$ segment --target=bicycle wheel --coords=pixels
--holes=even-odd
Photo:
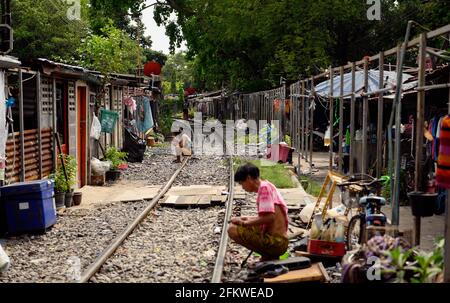
[[[347,244],[347,251],[351,251],[355,249],[362,243],[364,231],[365,229],[365,222],[361,215],[355,215],[350,221],[347,230]]]

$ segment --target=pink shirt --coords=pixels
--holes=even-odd
[[[258,193],[257,200],[256,200],[258,212],[259,215],[270,213],[276,213],[276,210],[275,206],[278,205],[283,210],[284,218],[285,216],[286,232],[288,229],[288,210],[287,205],[283,198],[275,186],[271,183],[267,181],[262,181]],[[267,226],[263,225],[262,228],[263,232],[267,230]]]

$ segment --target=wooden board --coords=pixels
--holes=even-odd
[[[180,208],[197,207],[198,205],[198,201],[200,200],[200,196],[181,196],[183,197],[179,197],[176,202],[175,207]]]
[[[163,206],[171,206],[171,207],[175,206],[176,203],[179,197],[180,196],[168,196],[166,200],[160,204]]]
[[[201,196],[197,204],[199,208],[206,208],[211,206],[211,196],[205,195],[206,196]]]
[[[277,278],[264,279],[264,283],[288,283],[311,282],[325,282],[329,281],[329,277],[321,263],[314,263],[310,268],[301,270],[290,271],[289,273],[275,277]]]
[[[225,204],[228,198],[227,194],[222,196],[214,196],[211,198],[211,202],[213,206],[219,206]]]

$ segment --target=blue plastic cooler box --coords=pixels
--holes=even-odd
[[[54,198],[54,181],[50,180],[42,180],[42,181],[19,183],[0,188],[0,198],[4,219],[6,222],[6,230],[8,233],[15,234],[29,232],[42,232],[56,223],[57,216]]]

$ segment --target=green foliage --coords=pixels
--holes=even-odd
[[[112,163],[111,170],[116,170],[120,167],[119,166],[125,163],[126,163],[127,158],[128,154],[124,152],[120,152],[117,148],[113,147],[109,147],[106,152],[105,159],[111,161]]]
[[[59,157],[59,161],[64,161],[65,168],[67,175],[67,181],[66,179],[62,165],[59,166],[55,173],[54,172],[49,178],[55,180],[55,192],[59,193],[68,192],[73,189],[76,184],[77,172],[77,161],[73,156],[60,154]]]
[[[193,62],[189,60],[184,52],[180,52],[169,56],[163,70],[163,76],[165,80],[165,90],[164,90],[166,94],[176,94],[180,92],[180,90],[184,91],[184,89],[189,87],[193,85],[194,80],[193,75]]]
[[[285,142],[290,146],[292,146],[292,141],[290,136],[289,135],[285,135],[284,139],[284,143]]]
[[[294,188],[296,187],[293,181],[292,181],[290,173],[285,169],[284,165],[280,164],[276,164],[272,162],[264,160],[259,160],[247,161],[243,159],[239,158],[235,158],[233,166],[236,171],[239,166],[246,164],[245,163],[249,162],[255,165],[259,168],[260,172],[261,179],[266,180],[274,184],[277,188],[282,189]]]
[[[111,22],[101,30],[102,34],[98,35],[92,34],[82,42],[78,50],[81,55],[81,64],[86,67],[101,72],[105,77],[105,83],[108,81],[108,74],[113,72],[120,73],[128,73],[135,68],[139,57],[143,58],[142,49],[123,32],[113,26],[112,22]]]
[[[311,195],[315,197],[318,197],[321,191],[322,187],[320,184],[314,181],[310,178],[306,177],[300,177],[301,184],[302,182],[306,183],[307,185],[305,189],[306,192]]]
[[[29,62],[34,59],[39,58],[47,58],[53,60],[57,60],[69,63],[73,62],[77,56],[77,49],[82,38],[87,34],[89,25],[87,15],[88,5],[88,0],[82,0],[81,5],[82,11],[81,20],[70,20],[66,17],[69,6],[62,1],[42,0],[38,1],[32,0],[12,0],[11,6],[14,34],[14,49],[13,54],[25,62]]]
[[[393,250],[386,252],[387,259],[384,261],[383,274],[393,275],[395,277],[392,282],[401,283],[432,283],[436,282],[438,276],[443,272],[444,264],[444,249],[445,239],[441,238],[436,241],[435,248],[432,252],[428,253],[423,252],[415,253],[412,249],[404,251],[403,249],[399,247]]]
[[[418,0],[394,1],[382,0],[382,22],[367,20],[367,1],[356,0],[285,0],[275,1],[243,0],[239,1],[231,0],[212,1],[206,0],[185,0],[171,1],[167,0],[156,6],[155,17],[157,23],[165,25],[167,33],[170,37],[173,49],[185,39],[189,48],[189,56],[195,59],[195,77],[198,87],[209,90],[218,89],[227,86],[247,91],[253,91],[272,87],[278,85],[281,76],[289,80],[298,80],[299,75],[306,76],[319,73],[331,64],[338,65],[361,59],[366,55],[375,54],[382,50],[391,48],[403,39],[408,20],[414,20],[431,29],[450,23],[450,2],[445,0],[422,1]],[[413,36],[423,31],[421,27],[415,27],[412,32]],[[172,13],[176,13],[178,19],[173,22]]]

